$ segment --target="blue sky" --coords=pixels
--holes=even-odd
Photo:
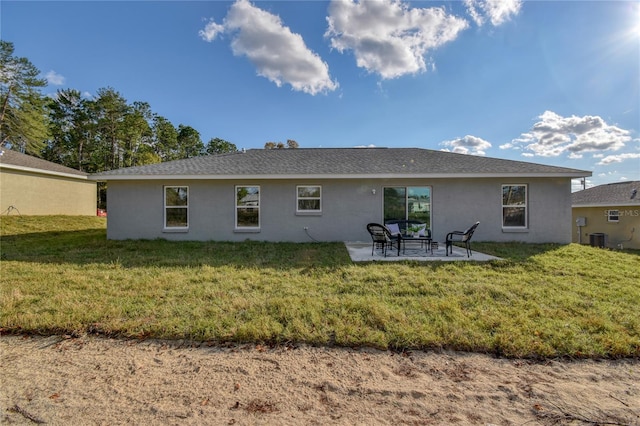
[[[99,88],[114,87],[129,103],[144,101],[175,125],[186,124],[198,130],[204,143],[215,136],[232,142],[240,148],[262,148],[267,141],[296,140],[302,148],[371,146],[388,147],[418,147],[570,167],[592,171],[589,185],[640,179],[640,2],[613,1],[558,1],[470,0],[449,2],[372,0],[306,1],[89,1],[1,1],[1,39],[14,43],[16,56],[27,57],[50,83],[44,91],[51,94],[62,88],[76,88],[91,98]]]

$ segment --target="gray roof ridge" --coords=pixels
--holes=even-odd
[[[1,150],[0,161],[0,166],[37,170],[46,173],[54,173],[70,175],[76,175],[80,177],[86,177],[90,175],[90,173],[86,172],[44,159],[36,156],[5,148]]]
[[[609,182],[579,191],[577,191],[571,194],[573,206],[591,206],[614,205],[640,205],[640,194],[636,194],[640,186],[640,181],[621,181],[619,182]]]
[[[633,184],[640,184],[640,181],[619,181],[617,182],[611,182],[600,185],[600,186],[609,185],[614,185]]]

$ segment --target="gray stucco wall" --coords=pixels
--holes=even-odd
[[[444,241],[446,233],[455,230],[463,230],[477,221],[481,223],[473,239],[487,241],[509,241],[571,243],[571,207],[570,203],[571,183],[569,178],[488,179],[366,180],[308,180],[235,181],[202,180],[180,181],[109,181],[108,186],[108,226],[107,235],[109,239],[148,239],[241,241],[247,239],[269,241],[283,241],[302,242],[315,240],[324,241],[370,241],[365,227],[368,222],[382,222],[383,202],[382,195],[384,186],[432,186],[432,228],[435,241]],[[502,228],[501,184],[528,184],[528,227],[525,231],[507,232]],[[238,232],[234,230],[235,218],[235,185],[259,185],[261,189],[261,226],[259,232]],[[189,228],[187,232],[167,232],[163,230],[163,189],[165,185],[189,186]],[[296,215],[296,185],[322,185],[322,215]]]
[[[442,242],[445,238],[446,233],[452,230],[463,230],[477,221],[481,222],[473,239],[487,241],[555,242],[568,244],[571,240],[571,205],[570,201],[571,187],[571,179],[510,179],[447,180],[438,186],[437,199],[434,186],[434,225],[435,237]],[[508,230],[502,228],[502,184],[526,184],[528,189],[528,226],[526,230]]]

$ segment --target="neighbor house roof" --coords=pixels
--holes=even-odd
[[[60,176],[84,179],[88,178],[88,173],[82,172],[78,170],[45,160],[29,155],[23,154],[19,152],[3,148],[0,152],[0,168],[12,169],[42,174]]]
[[[403,178],[486,177],[582,177],[592,175],[587,171],[523,162],[415,148],[320,148],[312,149],[299,148],[295,149],[254,149],[221,155],[203,156],[157,164],[118,169],[92,175],[94,180],[169,179],[264,179],[315,178]]]
[[[640,206],[640,181],[626,181],[601,185],[580,191],[572,194],[572,207],[578,207],[603,206]]]

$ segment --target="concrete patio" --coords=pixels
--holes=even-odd
[[[438,245],[438,248],[434,248],[433,253],[427,252],[425,248],[417,247],[406,247],[404,254],[401,250],[399,257],[396,249],[387,250],[386,258],[381,249],[376,249],[372,255],[372,242],[344,242],[353,263],[354,262],[389,261],[403,261],[403,260],[432,262],[443,261],[481,261],[502,260],[500,258],[475,251],[472,250],[472,256],[468,257],[464,248],[453,246],[453,253],[446,256],[444,243]]]

